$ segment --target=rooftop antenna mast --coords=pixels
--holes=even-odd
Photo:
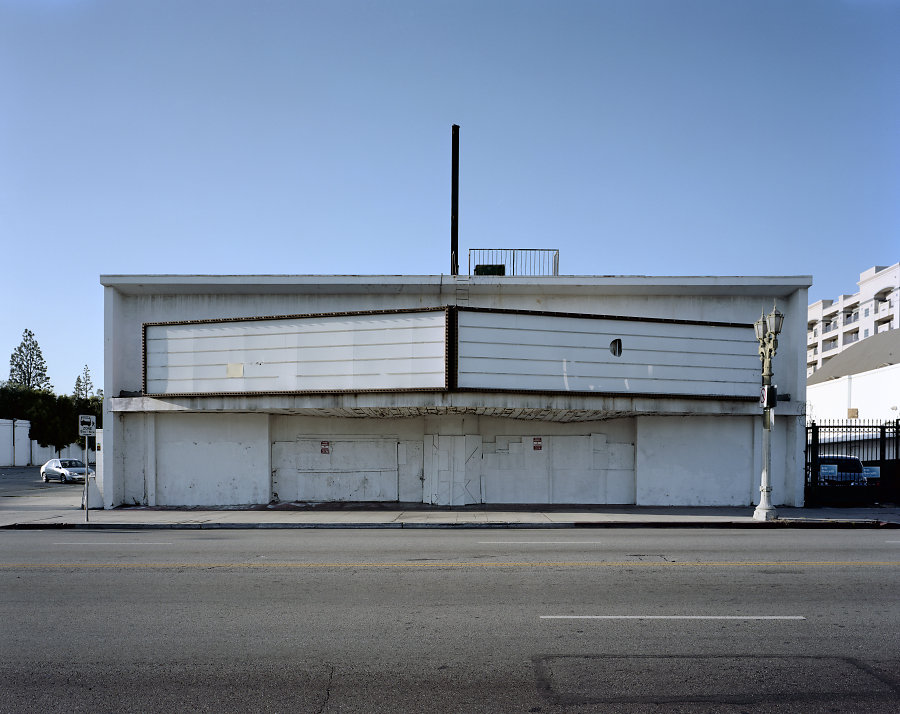
[[[454,124],[452,127],[452,178],[451,201],[451,275],[456,276],[459,274],[458,229],[459,149],[459,125]]]

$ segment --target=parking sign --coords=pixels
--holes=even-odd
[[[78,419],[79,429],[79,436],[96,436],[96,417],[93,415],[79,415]]]

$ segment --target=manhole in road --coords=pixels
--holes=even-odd
[[[890,703],[892,708],[900,705],[900,687],[854,660],[835,657],[703,656],[650,656],[561,655],[534,658],[538,689],[553,703],[562,705],[632,703],[715,702],[741,704],[776,702],[875,700]]]

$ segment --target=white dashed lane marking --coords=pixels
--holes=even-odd
[[[805,620],[806,618],[801,615],[541,615],[541,620]]]

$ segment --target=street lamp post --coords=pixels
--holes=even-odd
[[[771,491],[770,475],[771,465],[771,433],[774,416],[774,409],[777,397],[777,389],[772,383],[772,363],[778,346],[777,337],[783,328],[784,316],[773,303],[773,310],[767,315],[762,315],[754,324],[755,333],[759,343],[759,354],[762,365],[762,384],[760,396],[760,403],[763,408],[763,461],[759,504],[752,515],[755,520],[767,521],[776,518],[776,509],[772,506],[770,497]]]

